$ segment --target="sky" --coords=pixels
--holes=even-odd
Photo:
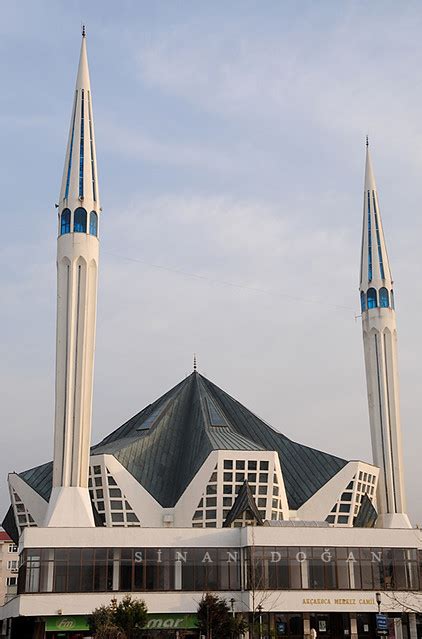
[[[56,213],[79,53],[81,22],[86,22],[102,208],[99,291],[93,417],[93,444],[188,375],[196,352],[199,371],[291,439],[351,459],[372,460],[370,440],[358,289],[366,133],[369,137],[396,294],[404,455],[409,514],[414,524],[422,524],[422,503],[420,497],[422,350],[420,319],[422,312],[421,262],[422,130],[422,47],[422,7],[420,2],[273,0],[148,2],[121,0],[0,2],[0,146],[2,150],[0,239],[0,513],[8,508],[7,472],[21,471],[51,459],[53,438],[56,280]]]

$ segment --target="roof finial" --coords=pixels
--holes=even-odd
[[[366,135],[366,146],[368,149],[369,145],[369,137],[370,136]]]
[[[86,37],[86,29],[85,24],[82,24],[82,37]]]
[[[193,360],[193,369],[195,373],[197,370],[197,362],[196,353],[194,353]]]

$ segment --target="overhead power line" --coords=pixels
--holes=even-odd
[[[294,295],[284,291],[267,289],[252,286],[245,284],[233,282],[176,268],[153,263],[138,258],[121,255],[102,248],[102,251],[117,259],[141,264],[147,267],[168,272],[174,274],[203,281],[212,284],[240,289],[272,296],[284,297],[299,302],[319,305],[337,310],[345,310],[352,313],[354,318],[356,317],[355,313],[355,309],[347,306],[334,304],[330,303],[325,300],[314,299],[307,297]]]

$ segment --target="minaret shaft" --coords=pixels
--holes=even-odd
[[[377,497],[377,505],[380,513],[402,513],[406,512],[402,467],[402,454],[397,363],[397,333],[394,318],[387,309],[378,309],[366,313],[363,319],[363,334],[372,446],[374,464],[380,467],[379,489]]]
[[[100,211],[92,105],[85,36],[83,37],[59,202],[57,254],[57,324],[56,347],[56,389],[53,477],[53,487],[47,515],[47,526],[93,526],[94,522],[88,487],[88,476],[91,433],[93,381],[99,252],[98,228]]]
[[[85,234],[68,234],[61,237],[58,248],[57,271],[57,327],[55,445],[53,486],[75,486],[88,487],[88,467],[87,462],[90,443],[95,332],[98,260],[98,240]]]
[[[373,460],[380,469],[377,497],[377,507],[379,514],[377,526],[384,527],[409,527],[410,523],[406,514],[406,505],[403,470],[400,413],[396,315],[394,307],[394,297],[393,282],[386,247],[375,181],[368,149],[367,150],[364,196],[360,286],[363,337]]]

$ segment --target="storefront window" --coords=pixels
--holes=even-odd
[[[18,593],[57,592],[105,592],[115,590],[126,592],[167,591],[233,591],[241,589],[241,553],[239,548],[77,548],[55,549],[27,549],[21,554],[18,583]],[[253,546],[244,550],[245,588],[251,590],[348,590],[386,590],[417,591],[420,587],[420,555],[416,549],[304,547]]]

